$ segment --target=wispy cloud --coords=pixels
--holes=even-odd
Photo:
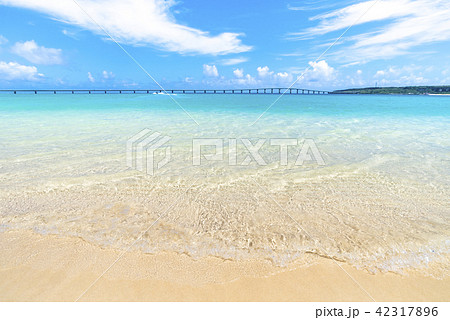
[[[64,29],[63,28],[62,33],[65,35],[73,39],[78,40],[79,40],[78,35],[77,37],[77,32],[72,31],[70,30]]]
[[[327,4],[323,3],[325,1],[303,1],[301,5],[295,5],[288,4],[287,6],[288,10],[297,11],[308,11],[321,10],[331,8],[336,6],[335,2],[334,4],[326,3]]]
[[[39,45],[33,40],[30,41],[22,42],[18,42],[11,48],[12,52],[20,56],[33,63],[37,64],[50,65],[61,64],[63,63],[62,54],[62,49],[48,48]]]
[[[92,76],[91,72],[89,72],[87,73],[88,79],[91,83],[94,83],[95,82],[95,78]]]
[[[220,63],[222,65],[228,66],[240,64],[248,61],[248,58],[244,57],[236,57],[238,58],[223,59],[217,62]]]
[[[370,22],[381,21],[386,21],[383,27],[377,26],[370,30],[347,39],[336,54],[345,62],[359,61],[364,62],[379,59],[384,59],[410,53],[412,48],[434,42],[450,40],[450,2],[446,0],[382,0],[375,4],[365,15],[361,17],[364,12],[374,4],[376,0],[357,3],[325,14],[318,15],[309,19],[313,21],[318,21],[317,25],[300,32],[290,34],[291,39],[301,39],[315,37],[347,28],[353,24],[358,25]]]
[[[8,42],[8,39],[1,35],[0,36],[0,45],[4,44]]]
[[[43,1],[27,0],[0,0],[0,5],[4,5],[24,8],[42,12],[62,22],[83,28],[105,37],[104,32],[92,19],[105,29],[111,36],[121,43],[139,46],[156,46],[161,49],[184,54],[206,54],[219,55],[245,52],[251,50],[250,46],[244,45],[239,38],[240,34],[236,33],[225,32],[214,36],[206,32],[177,23],[170,10],[177,2],[173,0],[166,1],[156,0],[100,0],[96,1],[90,0],[78,0],[79,5],[87,12],[89,16],[78,7],[74,1],[48,0]]]

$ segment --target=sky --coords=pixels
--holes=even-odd
[[[158,83],[166,89],[241,88],[285,87],[325,90],[373,86],[450,85],[450,0],[408,0],[336,1],[232,0],[222,1],[198,0],[0,0],[0,88],[72,89],[95,88],[151,89],[158,88]]]

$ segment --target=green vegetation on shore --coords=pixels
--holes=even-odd
[[[450,94],[450,86],[410,86],[406,87],[377,87],[359,88],[339,90],[336,90],[330,93],[337,94],[412,94],[416,95],[429,94]]]

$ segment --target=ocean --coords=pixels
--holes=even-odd
[[[314,257],[328,257],[373,272],[406,272],[413,270],[439,277],[449,272],[450,227],[450,97],[437,96],[325,95],[285,95],[270,108],[279,95],[238,95],[68,94],[0,94],[0,232],[11,230],[31,230],[38,233],[82,238],[99,246],[153,253],[164,251],[185,253],[196,259],[207,255],[228,259],[265,259],[281,266],[314,263]]]

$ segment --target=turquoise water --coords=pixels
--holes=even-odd
[[[368,270],[398,271],[413,268],[440,275],[448,270],[450,195],[449,183],[450,161],[450,96],[370,96],[358,95],[284,96],[255,123],[260,116],[279,96],[268,95],[172,95],[185,112],[167,95],[63,95],[15,95],[1,94],[0,99],[0,190],[1,230],[31,229],[41,233],[54,233],[80,237],[101,245],[121,248],[131,244],[162,212],[167,214],[144,238],[133,245],[135,249],[149,252],[172,250],[198,256],[213,255],[236,259],[258,258],[271,260],[281,265],[308,260],[311,255],[331,256]],[[171,161],[152,176],[126,165],[126,140],[146,128],[172,138],[164,147],[171,147]],[[300,147],[289,148],[289,165],[280,165],[278,147],[269,145],[269,138],[312,139],[324,160],[324,165],[310,160],[299,166],[294,163]],[[225,148],[223,160],[202,161],[200,167],[192,164],[192,142],[194,138],[222,139]],[[248,165],[241,165],[249,154],[240,139],[248,139],[254,144],[259,139],[267,140],[260,152],[268,165],[261,166],[252,159]],[[229,166],[230,139],[237,139],[237,165]],[[160,160],[164,155],[162,150],[155,156]]]

